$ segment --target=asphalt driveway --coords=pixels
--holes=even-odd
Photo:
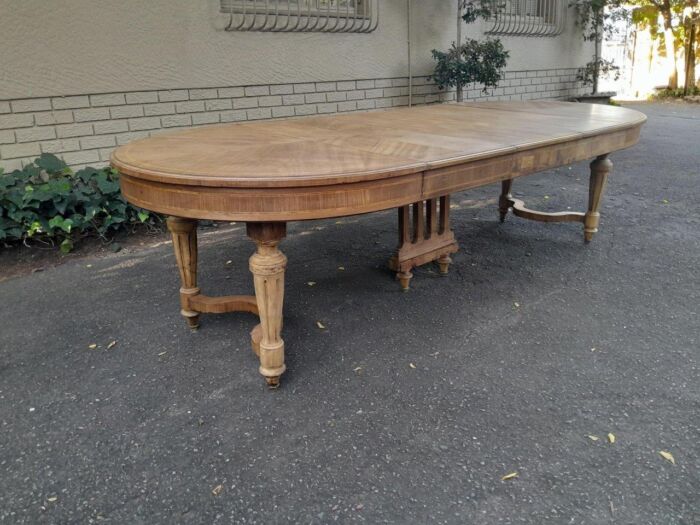
[[[242,313],[204,317],[199,331],[190,333],[178,312],[178,278],[169,244],[104,257],[76,260],[50,270],[0,282],[0,523],[210,524],[215,523],[543,523],[700,524],[700,207],[700,104],[638,104],[649,117],[640,145],[612,156],[615,168],[603,203],[601,229],[591,245],[583,245],[580,225],[535,223],[511,217],[502,226],[497,219],[495,186],[454,195],[453,225],[461,247],[447,279],[430,266],[417,270],[410,293],[402,293],[385,265],[396,240],[394,212],[292,225],[282,248],[289,258],[284,327],[288,370],[278,391],[267,391],[248,343],[254,317]],[[253,291],[246,261],[253,249],[240,225],[202,236],[200,279],[205,292],[220,294]],[[534,207],[582,209],[588,196],[586,163],[515,181],[514,191]],[[661,450],[672,454],[675,464],[661,456]]]

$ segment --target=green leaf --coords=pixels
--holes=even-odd
[[[10,175],[0,175],[0,190],[4,190],[15,185],[17,181],[16,178],[15,178]]]
[[[95,180],[100,191],[105,194],[116,193],[119,191],[119,186],[118,182],[110,180],[107,177],[105,173],[100,173],[95,179]]]
[[[65,254],[69,253],[73,248],[74,246],[72,240],[68,238],[66,238],[61,242],[60,247],[60,251]]]
[[[67,166],[64,161],[52,154],[44,153],[34,161],[35,165],[43,169],[49,173],[59,173],[63,171]]]
[[[50,220],[48,224],[51,229],[58,228],[62,230],[67,233],[70,233],[73,223],[71,219],[66,219],[61,216],[55,216]]]
[[[144,223],[149,219],[150,215],[150,213],[146,211],[139,211],[138,213],[138,217],[141,222]]]
[[[94,168],[87,167],[89,168],[84,168],[76,172],[74,176],[80,180],[84,183],[89,183],[93,178],[97,176],[99,172]]]
[[[35,233],[40,232],[42,231],[41,222],[37,221],[32,222],[32,223],[27,231],[27,235],[28,237],[32,237]]]

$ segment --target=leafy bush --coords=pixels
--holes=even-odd
[[[459,49],[455,44],[446,52],[432,50],[433,59],[437,62],[434,72],[429,78],[435,81],[442,90],[446,87],[464,86],[474,82],[483,84],[483,92],[496,87],[503,77],[503,69],[506,65],[509,54],[504,48],[500,40],[496,39],[487,39],[483,41],[468,39]]]
[[[65,163],[54,155],[44,154],[22,169],[7,173],[0,172],[0,241],[6,245],[16,242],[27,242],[34,240],[60,246],[62,252],[67,253],[71,251],[76,241],[85,236],[96,235],[106,240],[116,231],[140,224],[154,225],[161,222],[161,218],[155,214],[132,206],[125,201],[120,193],[117,172],[109,168],[97,169],[88,167],[74,173]]]
[[[700,96],[700,87],[694,87],[686,91],[684,88],[671,89],[667,88],[662,89],[651,95],[652,100],[660,99],[677,98],[681,98],[687,96]]]
[[[427,78],[434,81],[442,90],[448,87],[457,87],[457,102],[463,102],[463,87],[472,83],[483,83],[483,92],[488,93],[488,88],[496,88],[498,84],[503,78],[503,72],[510,54],[504,47],[499,39],[486,39],[482,41],[468,38],[464,44],[459,36],[457,43],[453,43],[447,51],[432,50],[432,57],[436,62],[434,73]],[[500,7],[491,0],[459,0],[457,5],[458,19],[458,24],[475,22],[479,18],[486,20],[496,15]]]

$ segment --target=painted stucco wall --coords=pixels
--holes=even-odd
[[[403,77],[407,74],[407,17],[405,0],[380,0],[380,21],[378,29],[370,34],[276,33],[234,33],[222,31],[227,19],[218,12],[218,0],[0,0],[0,99],[166,89]],[[585,48],[574,32],[573,16],[569,16],[565,33],[555,38],[505,37],[504,42],[511,54],[508,70],[533,70],[577,67],[588,61]],[[425,76],[431,69],[430,49],[446,48],[455,37],[456,0],[414,0],[414,73]],[[465,27],[465,36],[482,36],[480,23]]]

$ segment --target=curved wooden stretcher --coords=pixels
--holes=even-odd
[[[120,173],[123,196],[134,205],[172,216],[168,221],[181,278],[181,311],[191,327],[197,328],[200,314],[242,311],[258,314],[261,323],[252,331],[253,348],[260,359],[260,371],[270,386],[276,387],[285,368],[281,330],[286,258],[278,248],[289,221],[345,216],[395,208],[399,210],[399,248],[388,264],[396,271],[404,289],[408,289],[413,267],[436,260],[442,273],[448,273],[450,255],[459,249],[449,223],[450,193],[498,182],[502,182],[499,210],[502,221],[510,208],[516,216],[548,222],[566,221],[583,223],[585,240],[589,242],[598,228],[601,197],[612,166],[607,154],[636,144],[645,115],[619,107],[557,102],[499,102],[467,104],[448,104],[309,118],[209,126],[153,136],[118,148],[112,156],[112,164]],[[250,261],[256,296],[209,297],[201,294],[197,281],[196,219],[204,219],[247,222],[247,233],[258,246]],[[586,212],[544,213],[531,210],[510,194],[513,178],[591,158],[590,196]]]

